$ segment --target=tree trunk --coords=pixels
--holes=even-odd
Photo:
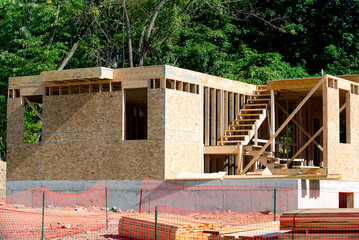
[[[56,29],[59,16],[61,1],[62,0],[58,0],[57,11],[55,19],[53,25],[50,36],[47,47],[49,50],[51,46],[52,45],[55,34]]]
[[[163,6],[168,0],[161,0],[156,7],[153,13],[149,23],[147,27],[147,30],[143,41],[144,42],[139,44],[143,46],[142,47],[141,50],[139,54],[140,55],[139,62],[138,66],[143,66],[145,57],[146,57],[147,53],[150,48],[148,48],[148,42],[151,35],[151,32],[153,28],[154,24],[159,12]]]
[[[79,40],[74,43],[71,49],[67,55],[63,60],[57,69],[59,71],[63,70],[68,63],[70,61],[74,54],[81,40],[80,38]]]
[[[131,35],[130,20],[128,14],[125,0],[123,0],[123,9],[125,17],[126,27],[127,36],[128,44],[129,63],[130,67],[133,67],[133,59],[132,42]]]

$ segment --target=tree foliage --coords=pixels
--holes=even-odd
[[[0,5],[0,147],[1,159],[5,159],[6,137],[6,102],[8,78],[12,76],[34,75],[44,71],[68,68],[99,66],[118,68],[133,66],[167,64],[256,84],[264,84],[267,80],[306,77],[319,74],[321,69],[331,74],[346,74],[357,73],[359,61],[359,0],[339,0],[293,0],[289,1],[275,0],[257,1],[253,0],[235,1],[209,0],[48,0],[1,0]],[[30,118],[24,123],[36,130],[39,123]]]

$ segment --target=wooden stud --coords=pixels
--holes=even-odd
[[[283,130],[283,129],[295,115],[299,110],[307,101],[313,94],[322,84],[326,78],[324,77],[322,77],[319,81],[306,96],[296,108],[285,121],[277,130],[275,133],[268,141],[257,153],[250,162],[243,170],[240,174],[244,174],[258,159],[265,150],[272,142],[275,137],[279,134],[279,132]]]
[[[276,128],[275,121],[276,116],[275,111],[275,94],[274,90],[271,90],[271,97],[270,118],[271,119],[269,127],[270,129],[270,138],[275,132],[275,126]],[[275,141],[273,141],[273,144],[271,146],[271,152],[275,152]]]
[[[228,109],[229,105],[228,98],[229,96],[228,91],[224,91],[223,101],[224,107],[223,111],[224,113],[223,120],[223,124],[222,135],[224,135],[224,131],[228,129],[228,123],[229,113]]]
[[[210,88],[211,100],[211,135],[210,133],[211,139],[211,145],[217,145],[216,138],[216,115],[216,89],[212,88],[211,90]]]
[[[208,87],[204,87],[204,145],[210,145],[210,107],[210,100],[211,102],[210,95],[210,90]]]
[[[327,168],[328,166],[328,152],[327,148],[328,138],[328,95],[327,91],[328,85],[328,77],[326,76],[325,80],[322,85],[322,91],[323,111],[323,168]]]
[[[351,143],[351,125],[350,104],[351,96],[350,92],[346,92],[346,143],[349,144]]]
[[[235,175],[239,175],[243,170],[244,162],[244,156],[243,145],[239,145],[238,147],[237,164],[237,168],[235,169],[236,171],[235,170]]]

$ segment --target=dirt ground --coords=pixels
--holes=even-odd
[[[0,160],[0,198],[5,196],[6,194],[6,162],[4,162]]]

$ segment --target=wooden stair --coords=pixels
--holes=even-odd
[[[228,130],[225,130],[225,135],[221,137],[220,141],[217,142],[217,145],[247,145],[255,135],[255,126],[259,128],[265,119],[267,113],[267,109],[270,103],[270,92],[267,90],[266,85],[259,85],[256,90],[254,90],[252,95],[250,95],[240,112],[232,122]]]

